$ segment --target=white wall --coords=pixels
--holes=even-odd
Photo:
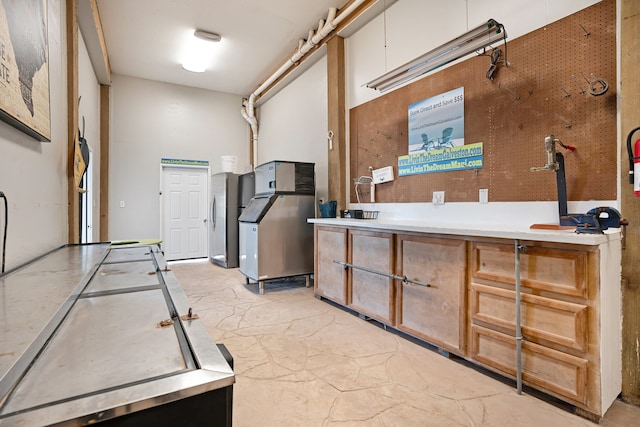
[[[65,2],[60,0],[48,0],[49,84],[50,88],[51,143],[39,142],[3,122],[0,122],[0,191],[4,192],[9,202],[6,265],[7,270],[11,269],[67,242],[67,187],[66,183],[67,147],[66,53],[65,42]],[[0,230],[4,230],[4,205],[0,200]]]
[[[238,173],[244,172],[249,162],[249,127],[240,114],[241,97],[233,95],[191,88],[119,75],[113,75],[111,91],[111,126],[109,176],[109,240],[144,238],[156,238],[160,236],[160,162],[162,158],[171,158],[209,161],[211,174],[222,171],[220,159],[221,155],[234,155],[238,157]],[[125,208],[120,208],[120,201],[125,202]]]
[[[328,114],[327,91],[327,61],[325,55],[308,70],[259,108],[259,122],[258,165],[274,160],[302,161],[315,163],[316,179],[316,193],[319,198],[328,198],[328,159],[327,150]]]
[[[79,31],[78,38],[78,48],[79,52],[78,57],[78,91],[81,98],[79,106],[79,126],[81,130],[83,126],[83,116],[85,120],[84,136],[88,144],[92,151],[92,179],[93,209],[92,213],[93,225],[91,236],[93,242],[99,241],[100,205],[100,85],[97,79],[88,55],[88,52],[82,35]]]
[[[369,81],[451,40],[469,30],[492,18],[504,25],[509,41],[599,2],[601,0],[566,0],[562,1],[548,0],[542,1],[520,0],[450,0],[444,3],[439,0],[403,0],[395,3],[387,9],[386,13],[380,15],[346,40],[345,49],[347,72],[347,99],[348,109],[380,96],[378,92],[363,86]]]

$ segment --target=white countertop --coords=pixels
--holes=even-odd
[[[477,237],[486,237],[564,243],[583,245],[598,245],[622,238],[620,230],[616,228],[607,230],[602,234],[591,234],[577,233],[573,230],[559,230],[531,229],[527,226],[510,226],[506,227],[493,224],[460,224],[399,220],[373,220],[342,218],[310,218],[306,221],[313,224],[349,227],[355,227],[396,232],[400,231],[435,234],[444,234]]]

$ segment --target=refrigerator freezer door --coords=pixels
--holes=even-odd
[[[238,213],[237,194],[237,175],[229,173],[220,173],[211,176],[211,181],[210,212],[209,257],[211,262],[222,266],[226,268],[233,268],[238,266],[238,234],[237,217]]]

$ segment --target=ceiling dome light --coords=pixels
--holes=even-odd
[[[186,62],[181,65],[184,70],[196,73],[202,73],[204,72],[206,68],[200,63],[190,62]]]
[[[203,40],[211,42],[220,42],[222,37],[218,34],[210,32],[203,30],[196,29],[194,33],[194,36]]]
[[[212,57],[216,48],[214,47],[216,43],[221,41],[221,35],[203,30],[197,29],[193,33],[192,37],[190,36],[185,49],[184,59],[182,64],[182,68],[190,72],[201,73],[205,71],[211,64]]]

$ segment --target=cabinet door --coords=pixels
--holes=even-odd
[[[394,282],[392,278],[355,268],[349,269],[348,306],[358,312],[369,316],[389,325],[394,325]],[[349,252],[351,264],[387,274],[393,274],[394,270],[394,233],[373,232],[358,230],[349,230]]]
[[[588,393],[588,370],[589,360],[555,350],[551,348],[524,341],[522,345],[522,377],[525,384],[533,386],[561,399],[568,400],[578,404],[586,404]],[[516,341],[514,337],[483,327],[473,325],[471,329],[472,334],[471,355],[475,361],[501,373],[514,377],[516,373],[515,363],[516,355]]]
[[[466,241],[460,240],[397,235],[397,257],[396,270],[398,276],[404,276],[408,279],[431,285],[430,288],[408,282],[398,281],[396,322],[399,329],[449,351],[462,355],[464,351],[464,340],[465,310],[464,306],[466,261]]]
[[[548,247],[540,247],[528,245],[525,253],[520,255],[520,273],[522,286],[543,291],[549,291],[570,296],[583,297],[587,296],[588,265],[587,252],[580,250],[572,250]],[[512,285],[515,283],[515,263],[514,246],[509,244],[478,243],[474,242],[472,246],[472,256],[471,271],[473,279],[480,279]]]
[[[314,286],[315,294],[329,299],[342,304],[346,304],[347,275],[343,266],[333,261],[347,262],[347,228],[333,227],[315,226],[315,243],[316,261],[314,277]]]
[[[582,353],[587,352],[588,309],[587,305],[551,298],[521,293],[521,326],[524,339],[561,350],[567,351],[576,350]],[[516,310],[515,301],[516,295],[514,291],[493,286],[472,283],[470,297],[470,312],[474,324],[480,324],[503,332],[515,336],[515,328]]]

